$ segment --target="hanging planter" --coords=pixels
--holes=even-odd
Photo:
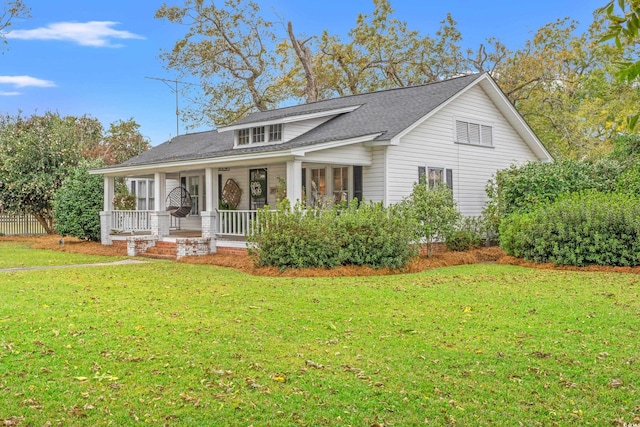
[[[252,180],[250,183],[250,192],[252,199],[256,200],[257,199],[263,199],[266,193],[266,180]]]

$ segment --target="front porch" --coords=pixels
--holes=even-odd
[[[103,243],[108,240],[113,244],[127,245],[129,256],[136,256],[146,253],[149,248],[164,244],[176,249],[177,258],[184,256],[223,252],[244,252],[247,247],[247,237],[251,235],[262,226],[259,220],[259,210],[216,210],[210,216],[207,212],[203,212],[202,221],[208,223],[199,228],[181,228],[180,219],[169,215],[169,228],[158,227],[158,223],[167,217],[166,212],[146,211],[114,211],[102,212],[103,222],[110,224],[110,236],[103,236]]]
[[[199,165],[193,168],[163,165],[162,172],[154,167],[143,172],[140,168],[110,170],[104,174],[104,208],[101,214],[101,242],[106,245],[126,241],[131,253],[137,253],[165,241],[189,248],[186,255],[200,255],[231,250],[247,250],[247,239],[264,225],[259,221],[259,214],[264,206],[276,206],[278,201],[287,198],[293,203],[313,204],[350,201],[355,198],[363,199],[363,168],[371,164],[371,157],[341,159],[334,157],[323,161],[304,162],[297,158],[275,158],[258,165],[253,161],[225,162],[213,167]],[[135,200],[135,208],[116,206],[116,179],[123,180],[126,190]]]

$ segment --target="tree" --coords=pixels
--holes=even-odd
[[[603,7],[597,10],[597,13],[603,14],[606,18],[608,22],[608,30],[601,39],[601,43],[613,39],[617,48],[621,50],[625,47],[636,47],[640,42],[640,1],[636,0],[611,0]],[[633,82],[637,82],[638,77],[640,77],[640,61],[634,48],[635,55],[629,55],[624,60],[619,62],[619,66],[617,77],[620,81]],[[631,131],[636,127],[640,113],[638,111],[628,116],[628,124]]]
[[[389,0],[373,0],[375,8],[372,14],[360,14],[357,18],[355,27],[349,32],[347,41],[343,41],[337,36],[331,35],[325,30],[317,41],[319,47],[315,54],[314,72],[318,80],[320,98],[329,98],[337,95],[342,96],[398,87],[427,83],[462,73],[468,69],[467,62],[458,46],[461,36],[451,15],[449,13],[436,34],[436,38],[421,35],[418,31],[409,29],[408,24],[395,18]]]
[[[98,175],[90,175],[88,171],[93,168],[105,165],[100,161],[89,162],[83,161],[72,170],[69,175],[63,182],[61,187],[56,191],[53,203],[53,215],[56,232],[60,235],[95,241],[100,241],[100,220],[99,213],[103,208],[102,200],[104,189],[104,183],[102,177]]]
[[[496,80],[507,96],[515,105],[555,158],[572,158],[577,159],[600,156],[612,150],[615,137],[623,128],[619,119],[631,112],[640,101],[640,95],[631,83],[617,81],[612,78],[615,70],[612,64],[621,59],[619,51],[611,46],[597,43],[603,33],[602,20],[598,19],[583,34],[576,34],[576,22],[564,19],[546,25],[539,29],[523,48],[513,52],[504,51],[498,63],[487,61],[481,64],[492,69]]]
[[[2,9],[0,9],[0,40],[3,44],[7,44],[6,37],[5,38],[6,31],[13,23],[14,19],[26,19],[30,17],[30,9],[25,4],[23,0],[4,0]]]
[[[273,24],[259,16],[259,8],[256,3],[246,0],[225,0],[223,8],[216,6],[213,1],[206,7],[203,0],[186,0],[183,6],[163,6],[156,11],[155,17],[177,24],[186,25],[190,28],[183,38],[177,41],[172,49],[160,54],[167,68],[198,77],[203,95],[195,99],[195,103],[185,109],[184,113],[187,119],[200,123],[207,123],[219,126],[233,122],[256,110],[263,111],[276,105],[283,99],[283,91],[274,72],[278,67],[274,49],[276,38],[272,30]]]
[[[100,159],[107,165],[113,165],[121,163],[133,157],[150,148],[150,143],[139,131],[140,126],[132,117],[127,120],[119,120],[110,124],[109,128],[99,139],[93,140],[91,144],[85,144],[84,155],[86,159]]]
[[[55,193],[71,169],[81,160],[84,144],[97,136],[91,132],[97,128],[96,120],[85,117],[62,117],[57,113],[49,112],[42,116],[32,116],[28,118],[7,116],[0,117],[0,198],[5,209],[9,211],[32,214],[45,229],[47,233],[54,233],[52,210],[52,201]]]

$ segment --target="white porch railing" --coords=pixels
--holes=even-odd
[[[218,210],[218,214],[217,235],[234,236],[247,236],[252,235],[261,230],[265,226],[264,222],[259,220],[259,211],[253,210]]]
[[[111,211],[111,229],[120,232],[128,232],[151,231],[151,225],[150,216],[153,211],[132,211]]]
[[[227,236],[238,236],[245,237],[253,234],[262,229],[265,225],[264,221],[258,221],[260,211],[252,210],[218,210],[217,234]],[[155,211],[114,211],[111,211],[111,230],[123,233],[129,233],[151,231],[151,213]],[[174,223],[172,216],[171,229],[180,229],[179,223]]]

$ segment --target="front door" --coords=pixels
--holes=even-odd
[[[267,168],[260,168],[258,169],[250,169],[249,185],[250,195],[250,209],[253,210],[260,209],[267,204]]]

